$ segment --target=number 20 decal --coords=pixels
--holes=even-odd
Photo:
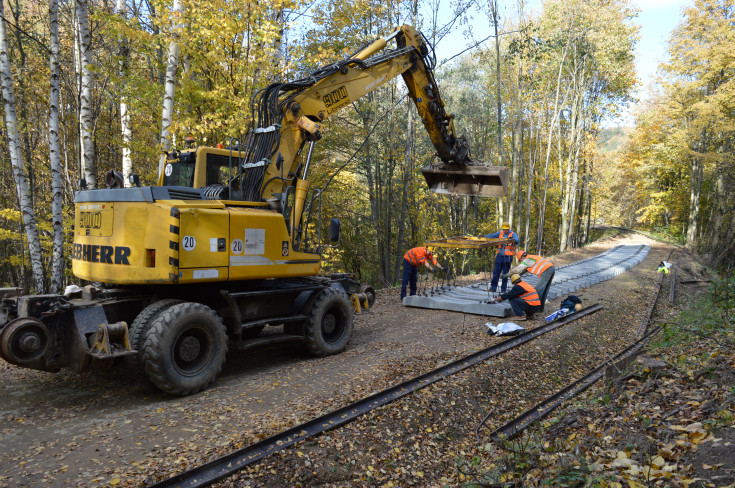
[[[196,241],[194,237],[195,236],[191,236],[187,235],[188,236],[183,236],[182,241],[182,247],[187,251],[191,251],[195,249],[196,245]]]
[[[244,246],[243,241],[239,239],[236,239],[231,242],[231,252],[234,254],[239,254],[243,252]]]

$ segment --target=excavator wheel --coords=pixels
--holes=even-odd
[[[48,329],[41,321],[32,317],[21,317],[8,322],[2,329],[0,333],[0,357],[12,364],[27,367],[38,362],[43,362],[42,359],[49,347],[51,339]]]
[[[347,346],[353,330],[354,317],[351,303],[344,293],[332,288],[324,288],[317,296],[308,312],[307,318],[304,329],[305,335],[304,339],[306,349],[315,356],[325,356],[339,353]]]
[[[143,350],[146,374],[156,387],[167,393],[183,396],[201,391],[213,382],[223,365],[227,350],[227,339],[225,326],[219,316],[210,308],[202,304],[190,302],[184,302],[172,306],[163,311],[153,322],[147,334]]]
[[[143,348],[146,339],[146,335],[155,319],[165,310],[170,307],[184,301],[177,299],[164,299],[152,303],[142,310],[134,320],[129,328],[128,335],[131,347],[136,351],[136,355],[126,356],[126,362],[131,368],[137,372],[144,373],[144,367]]]

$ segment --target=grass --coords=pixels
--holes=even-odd
[[[732,310],[735,306],[735,278],[730,276],[714,280],[707,294],[701,296],[686,310],[682,312],[676,320],[666,323],[662,339],[655,344],[656,347],[669,347],[687,343],[700,338],[706,338],[718,333],[732,334],[735,329],[735,315]]]

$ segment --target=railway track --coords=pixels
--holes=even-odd
[[[272,454],[285,449],[301,441],[349,423],[361,416],[477,364],[507,352],[567,324],[602,309],[598,303],[576,313],[545,324],[441,367],[316,418],[258,442],[154,484],[148,488],[205,487],[230,476]],[[544,417],[565,401],[584,391],[604,376],[605,370],[611,363],[607,360],[586,375],[491,433],[491,438],[495,440],[516,436],[536,421]],[[659,328],[648,330],[651,316],[655,307],[664,278],[661,274],[638,330],[636,342],[617,355],[612,361],[618,363],[635,356],[650,338],[658,332]],[[615,268],[620,264],[616,261],[608,264],[603,271],[618,274],[621,270]],[[484,423],[491,414],[487,415],[476,429],[476,436]],[[636,258],[644,249],[640,249],[632,254]],[[602,254],[603,258],[612,252],[608,252]],[[674,251],[669,254],[669,260]]]
[[[150,488],[185,488],[206,487],[229,476],[269,455],[289,447],[298,442],[348,423],[365,414],[477,364],[516,348],[578,319],[603,309],[598,303],[575,313],[550,322],[477,352],[370,396],[316,418],[202,465],[193,468],[150,486]]]
[[[655,308],[666,274],[660,273],[655,287],[643,318],[640,322],[636,341],[610,360],[593,369],[586,375],[527,410],[511,421],[491,432],[490,437],[496,442],[506,439],[516,437],[535,422],[545,417],[565,401],[581,393],[605,376],[606,369],[612,365],[617,369],[621,369],[618,365],[625,365],[637,355],[650,339],[660,331],[661,327],[649,328],[652,315]],[[673,303],[676,276],[674,267],[670,296]],[[479,440],[479,430],[490,416],[491,411],[480,423],[474,432]],[[675,249],[669,253],[667,261],[670,261]]]

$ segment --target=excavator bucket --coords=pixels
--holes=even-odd
[[[426,166],[422,168],[423,175],[431,191],[436,193],[456,195],[464,195],[486,197],[502,197],[506,195],[506,191],[508,179],[508,168],[499,166],[487,166],[475,163],[470,165],[444,164]]]

